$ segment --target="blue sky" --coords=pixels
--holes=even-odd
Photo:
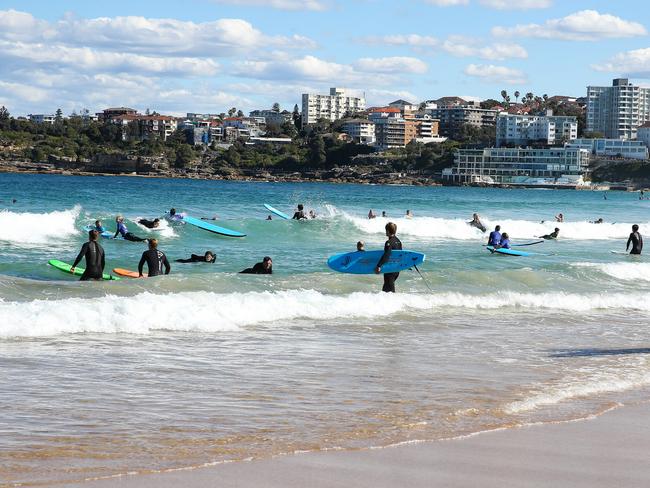
[[[369,105],[384,104],[401,97],[414,102],[451,95],[498,98],[501,90],[583,96],[587,85],[609,85],[614,77],[627,76],[640,85],[650,85],[650,10],[642,0],[379,0],[190,0],[167,2],[162,0],[60,1],[0,1],[0,102],[16,115],[88,109],[94,112],[108,106],[127,105],[143,111],[147,108],[163,113],[222,112],[233,106],[246,110],[269,107],[276,101],[291,111],[303,92],[326,92],[330,86],[343,86],[365,94]]]

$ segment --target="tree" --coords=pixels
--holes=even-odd
[[[180,144],[176,149],[176,156],[175,163],[177,167],[182,168],[186,167],[189,162],[191,162],[194,157],[194,153],[191,147],[187,144]]]
[[[302,118],[297,105],[295,103],[292,115],[293,123],[297,130],[300,130],[302,123]]]
[[[272,110],[273,111],[277,113],[279,113],[281,110],[280,104],[278,102],[274,102],[276,103],[273,103]]]
[[[516,99],[517,104],[519,99],[520,93],[520,92],[515,90],[514,95]]]
[[[237,113],[237,117],[244,117],[244,114],[242,110],[238,110]]]
[[[55,122],[59,123],[62,122],[63,118],[63,113],[60,107],[56,110],[55,117]]]
[[[10,114],[7,108],[3,105],[4,106],[0,107],[0,120],[8,120],[10,116]]]
[[[326,159],[326,155],[325,144],[322,135],[317,134],[310,138],[309,143],[309,153],[308,155],[309,161],[313,166],[320,167],[325,163]]]
[[[508,94],[506,90],[502,90],[501,92],[501,96],[503,99],[504,103],[507,102],[508,96]]]
[[[233,117],[236,114],[237,110],[235,107],[232,107],[232,108],[228,110],[228,115],[229,117]]]

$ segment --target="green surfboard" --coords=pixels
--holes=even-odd
[[[76,276],[80,276],[84,273],[85,269],[79,267],[75,268],[74,273],[70,271],[72,267],[70,264],[63,262],[59,260],[49,260],[48,264],[57,269],[61,271],[65,272],[69,274],[73,274]],[[120,280],[120,278],[104,273],[102,277],[105,280]]]

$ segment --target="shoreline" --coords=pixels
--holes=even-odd
[[[414,488],[436,486],[465,487],[495,487],[511,486],[544,487],[568,486],[577,487],[649,486],[650,472],[645,454],[650,448],[650,402],[617,406],[585,418],[501,428],[438,441],[415,441],[384,447],[355,450],[334,450],[287,454],[267,459],[215,463],[197,467],[180,468],[149,474],[131,474],[80,482],[50,485],[66,488],[169,488],[183,486],[187,488],[228,487],[266,487],[270,488],[303,487],[323,488],[353,486],[358,488],[407,486]]]

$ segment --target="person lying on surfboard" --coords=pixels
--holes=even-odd
[[[144,219],[138,219],[138,223],[150,229],[158,228],[160,224],[160,219],[156,218],[152,220]]]
[[[272,269],[272,258],[268,256],[264,257],[262,262],[257,263],[251,268],[247,268],[240,272],[240,274],[272,274],[273,270]]]
[[[206,251],[204,255],[202,256],[194,254],[191,254],[191,257],[188,259],[177,259],[176,262],[183,263],[193,263],[197,262],[214,263],[216,259],[215,254],[211,251]]]
[[[145,238],[141,238],[129,232],[127,228],[124,223],[124,219],[120,214],[116,218],[117,229],[115,233],[114,238],[120,235],[126,240],[136,242],[142,242],[146,240]]]
[[[105,228],[103,227],[102,222],[101,220],[96,220],[95,223],[94,229],[92,230],[95,230],[101,234],[103,232],[105,232]]]
[[[554,231],[554,232],[551,233],[546,235],[540,236],[539,237],[539,238],[547,240],[552,240],[557,239],[560,231],[560,229],[556,227]]]

